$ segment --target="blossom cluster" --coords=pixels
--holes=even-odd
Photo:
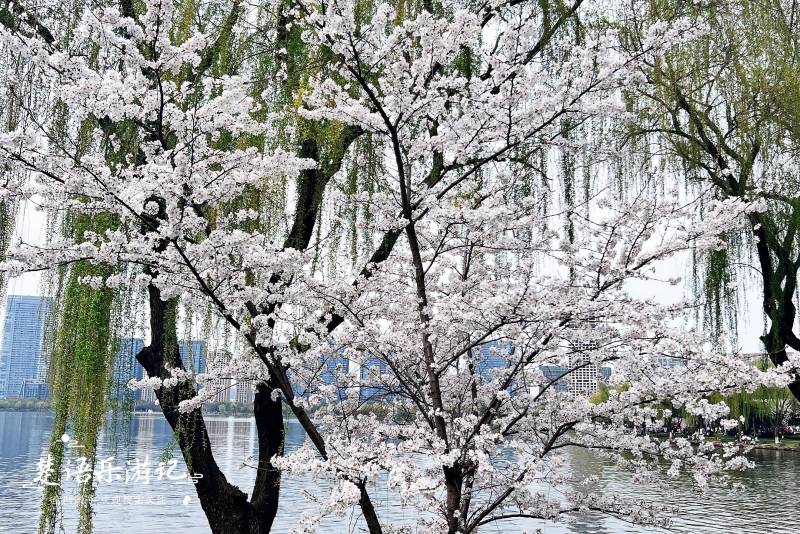
[[[279,122],[260,106],[274,93],[255,94],[255,67],[244,62],[236,74],[213,74],[205,57],[225,32],[212,26],[181,41],[169,32],[177,4],[167,0],[147,0],[138,20],[106,6],[84,14],[69,51],[5,29],[0,37],[52,79],[52,98],[71,109],[65,136],[55,136],[57,116],[45,125],[34,112],[13,131],[0,135],[0,164],[21,178],[4,183],[4,197],[33,200],[56,217],[114,215],[113,226],[51,238],[45,246],[21,243],[10,248],[0,270],[11,275],[87,262],[114,267],[115,275],[80,280],[94,289],[132,286],[148,291],[151,316],[156,318],[161,301],[178,299],[184,308],[206,310],[247,348],[243,357],[196,375],[172,363],[131,387],[153,387],[161,395],[192,390],[175,406],[180,415],[197,414],[222,378],[256,381],[293,412],[310,438],[298,451],[270,458],[270,469],[331,478],[334,490],[317,498],[320,508],[301,517],[298,531],[312,531],[325,514],[343,514],[358,506],[367,516],[368,488],[384,475],[403,503],[419,509],[417,531],[465,533],[513,516],[553,520],[589,509],[648,524],[663,521],[650,507],[588,489],[557,500],[539,487],[563,488],[572,482],[563,469],[564,450],[586,447],[625,463],[637,477],[690,474],[701,487],[719,472],[747,468],[747,441],[719,447],[700,435],[670,435],[680,417],[698,417],[707,428],[735,429],[726,405],[714,395],[787,383],[788,368],[756,369],[743,357],[711,350],[710,338],[687,321],[695,302],[661,303],[633,288],[659,287],[663,265],[723,247],[725,233],[765,206],[746,198],[720,200],[679,191],[659,192],[657,178],[630,179],[627,189],[614,187],[602,125],[628,119],[620,88],[672,46],[702,30],[681,19],[651,26],[637,56],[626,55],[614,26],[616,2],[599,2],[583,11],[579,0],[554,22],[525,2],[442,3],[442,11],[424,8],[407,13],[397,4],[375,1],[367,18],[360,2],[299,0],[285,16],[299,29],[313,65],[294,94],[296,121],[348,139],[326,153],[314,150],[317,139],[303,139],[297,151],[280,147]],[[360,169],[359,143],[368,137],[376,156],[373,193],[338,196],[331,191]],[[377,235],[381,244],[350,235],[355,267],[319,259],[343,241],[340,203],[371,215],[354,219],[354,234]],[[574,153],[585,155],[585,196],[576,201]],[[252,201],[280,194],[293,199],[275,213]],[[560,30],[572,16],[593,31],[581,36]],[[326,361],[343,354],[361,374]],[[250,11],[235,26],[233,35],[247,34]],[[597,378],[603,367],[614,368],[605,385]],[[207,384],[198,393],[184,383]]]

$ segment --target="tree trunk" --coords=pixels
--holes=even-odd
[[[268,469],[258,472],[253,503],[249,502],[247,494],[229,482],[216,463],[205,423],[200,408],[181,413],[178,408],[180,402],[195,397],[195,389],[192,383],[182,382],[173,387],[160,387],[156,392],[162,412],[175,434],[190,474],[198,477],[194,487],[213,534],[252,534],[269,533],[276,513],[280,478],[278,473]],[[151,344],[138,353],[136,358],[151,377],[169,378],[169,368],[184,369],[178,349],[175,322],[177,314],[177,300],[162,301],[159,288],[149,285]],[[261,385],[255,411],[259,437],[264,439],[259,445],[259,467],[272,465],[269,460],[273,452],[283,448],[283,425],[280,403],[273,402]]]
[[[770,320],[770,329],[761,339],[772,363],[777,366],[781,365],[789,361],[786,349],[787,345],[796,350],[800,350],[800,341],[793,331],[796,315],[796,308],[793,301],[797,287],[797,274],[800,262],[792,260],[788,245],[780,241],[768,221],[758,213],[749,216],[754,233],[758,239],[756,246],[762,280],[763,299],[762,303],[763,311]],[[800,400],[800,376],[795,369],[793,381],[789,383],[788,388],[795,398]]]
[[[276,388],[271,384],[259,383],[256,387],[254,406],[254,410],[258,435],[259,455],[258,470],[252,500],[253,506],[262,511],[261,527],[263,532],[269,532],[278,508],[280,491],[281,473],[271,462],[272,457],[284,455],[285,429],[283,418],[282,405],[279,395],[273,398],[272,393]]]

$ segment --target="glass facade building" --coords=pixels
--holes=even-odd
[[[554,391],[559,392],[564,392],[569,391],[570,385],[567,379],[562,379],[562,376],[566,374],[569,370],[568,368],[563,366],[550,364],[542,364],[539,367],[544,377],[544,382],[540,387],[548,387]]]
[[[47,395],[46,379],[48,360],[42,346],[52,300],[46,297],[34,296],[10,295],[7,300],[2,346],[0,353],[0,398],[41,398]]]
[[[322,367],[320,377],[321,381],[326,385],[332,385],[337,384],[337,378],[349,374],[350,366],[349,359],[342,356],[330,356],[326,357],[321,357],[320,363]],[[347,387],[341,385],[342,381],[338,380],[339,385],[337,388],[337,399],[342,400],[347,399]]]
[[[116,354],[111,395],[113,400],[141,400],[142,390],[131,390],[126,386],[131,379],[142,380],[144,376],[144,371],[142,367],[136,359],[136,355],[141,351],[144,345],[143,340],[139,338],[122,338],[117,341],[117,350]]]
[[[379,402],[385,400],[391,400],[393,396],[393,392],[387,382],[391,382],[390,378],[386,376],[389,371],[389,365],[384,361],[375,357],[371,357],[364,362],[360,369],[360,383],[359,398],[361,402]]]
[[[124,338],[119,341],[117,359],[119,367],[115,366],[115,386],[117,390],[116,395],[125,395],[125,391],[120,391],[119,385],[121,382],[122,390],[129,380],[133,378],[140,380],[147,376],[140,364],[136,361],[135,357],[139,350],[144,346],[142,340],[137,338]],[[184,366],[187,370],[192,371],[196,374],[205,372],[207,359],[206,342],[199,340],[192,340],[188,342],[179,340],[178,346],[180,355]],[[135,401],[154,402],[156,398],[153,388],[146,388],[132,392]]]
[[[338,382],[337,393],[337,399],[342,400],[347,399],[347,391],[346,380],[341,379],[350,373],[350,360],[339,353],[339,355],[324,355],[319,357],[316,367],[311,368],[306,371],[312,376],[305,381],[297,380],[297,375],[293,375],[291,371],[289,375],[292,379],[292,386],[293,392],[296,397],[307,399],[311,395],[319,392],[317,384],[328,385],[336,385]]]
[[[482,382],[487,383],[493,379],[496,373],[495,370],[504,369],[508,366],[509,358],[513,351],[513,345],[507,341],[491,341],[480,345],[475,350],[476,354],[475,369]]]
[[[656,364],[667,368],[671,368],[686,367],[686,360],[682,358],[666,356],[660,356],[655,358]]]
[[[178,341],[180,355],[184,366],[187,370],[192,371],[196,374],[206,372],[207,351],[205,341],[195,340],[189,341]]]

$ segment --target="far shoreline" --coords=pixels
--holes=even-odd
[[[39,413],[51,414],[51,406],[49,401],[29,399],[0,399],[0,412]],[[203,415],[214,417],[227,417],[231,416],[246,417],[253,417],[252,406],[229,402],[227,403],[211,403],[203,406]],[[771,437],[765,437],[763,441],[754,444],[752,449],[792,452],[800,452],[800,436],[792,435],[791,437],[785,438],[779,444],[771,443]],[[131,415],[161,415],[158,405],[151,403],[139,403],[132,409]],[[721,443],[730,439],[731,436],[715,435],[706,436],[715,442]],[[290,419],[294,417],[291,412],[284,413]],[[113,410],[109,409],[108,414],[113,416]]]

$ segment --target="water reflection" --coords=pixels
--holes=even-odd
[[[741,532],[793,532],[800,519],[800,508],[794,504],[800,491],[800,453],[773,451],[754,451],[757,469],[733,475],[743,490],[717,488],[701,495],[685,479],[657,485],[633,483],[629,474],[591,452],[579,450],[567,453],[565,467],[577,480],[596,474],[600,491],[619,492],[627,497],[668,504],[678,509],[673,531],[694,533]],[[148,485],[127,486],[122,482],[98,485],[94,522],[98,533],[140,534],[170,531],[191,534],[207,534],[209,530],[192,487],[186,482],[152,480]],[[36,530],[40,492],[32,483],[37,474],[37,462],[46,450],[52,419],[49,414],[34,412],[0,412],[0,533],[28,533]],[[207,426],[217,461],[230,480],[247,492],[252,488],[256,473],[246,460],[257,455],[255,420],[238,417],[207,417]],[[101,458],[114,455],[116,465],[124,465],[126,460],[150,458],[154,462],[171,450],[174,442],[171,430],[160,414],[137,414],[130,420],[130,432],[119,433],[124,443],[105,435],[101,441]],[[297,523],[301,512],[316,507],[308,497],[325,498],[330,490],[330,484],[312,477],[286,477],[274,533],[285,533]],[[655,529],[643,529],[613,519],[589,515],[576,518],[571,523],[551,524],[508,522],[485,528],[482,532],[530,532],[539,527],[550,533],[586,533],[659,532]],[[382,516],[394,523],[413,521],[413,510],[396,505],[383,479],[372,492]],[[358,532],[362,527],[356,514],[341,518],[328,518],[319,528],[320,533]],[[74,532],[77,518],[69,500],[75,498],[77,488],[73,484],[66,487],[64,531]],[[286,448],[291,452],[303,443],[304,433],[295,420],[288,425]],[[558,491],[543,487],[550,495],[558,497]],[[514,461],[511,456],[501,461]]]

